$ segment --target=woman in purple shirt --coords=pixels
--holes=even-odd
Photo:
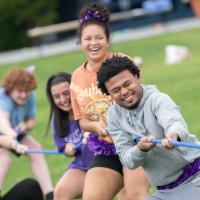
[[[88,149],[86,144],[81,145],[78,149],[74,149],[75,145],[81,142],[83,138],[83,132],[79,126],[78,121],[74,120],[73,113],[71,105],[70,96],[70,89],[71,75],[67,73],[61,72],[50,77],[47,82],[46,91],[47,95],[50,105],[50,114],[47,129],[47,133],[51,122],[52,124],[52,130],[54,142],[57,147],[59,151],[64,152],[69,156],[75,157],[74,161],[71,162],[67,170],[58,182],[55,187],[54,194],[54,200],[70,200],[81,196],[83,191],[84,182],[85,176],[90,164],[91,159],[93,155]]]

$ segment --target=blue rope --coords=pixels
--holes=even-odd
[[[194,144],[186,142],[180,142],[172,140],[171,141],[170,139],[169,144],[177,146],[192,148],[200,149],[200,144]],[[161,141],[163,141],[159,139],[155,139],[151,141],[151,143],[156,144],[161,144]],[[133,140],[137,143],[141,140],[141,137],[138,137]]]
[[[28,149],[26,152],[26,154],[53,154],[51,155],[56,154],[62,154],[66,155],[66,153],[64,152],[55,151],[51,150],[38,150]],[[75,145],[73,148],[74,150],[78,149],[82,144],[82,141],[76,144]]]
[[[56,154],[62,154],[66,155],[66,153],[64,152],[55,151],[51,150],[38,150],[28,149],[26,152],[26,154],[53,154],[51,155]],[[80,143],[74,144],[76,145],[72,148],[75,150],[79,148],[82,144],[82,141],[78,142]],[[14,128],[17,133],[19,133],[19,129],[16,127]]]
[[[50,150],[38,150],[28,149],[26,152],[26,154],[64,154],[65,156],[65,152],[62,152]]]

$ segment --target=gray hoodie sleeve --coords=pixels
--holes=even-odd
[[[188,136],[188,129],[187,125],[180,112],[179,108],[169,96],[165,94],[161,93],[157,93],[157,94],[153,96],[152,101],[152,105],[153,111],[156,117],[158,122],[164,130],[165,134],[176,133],[178,134],[181,140]]]
[[[108,130],[113,140],[118,154],[123,165],[131,169],[137,168],[139,166],[143,163],[145,158],[146,158],[147,152],[144,152],[140,150],[134,142],[132,137],[131,134],[127,133],[128,132],[123,131],[121,121],[120,123],[120,119],[118,120],[120,114],[116,112],[116,111],[112,106],[108,111],[107,120]],[[115,116],[118,116],[116,119]]]

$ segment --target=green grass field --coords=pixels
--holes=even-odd
[[[200,99],[200,51],[200,29],[191,29],[193,30],[175,33],[169,33],[159,36],[138,40],[134,40],[122,43],[113,44],[110,51],[117,52],[123,52],[131,56],[139,55],[143,58],[144,62],[142,69],[143,84],[156,84],[160,90],[169,94],[180,107],[183,115],[188,123],[189,130],[200,138],[200,127],[199,123],[200,105],[199,107]],[[48,78],[52,73],[60,71],[74,72],[72,71],[83,62],[84,58],[81,52],[78,51],[57,56],[39,59],[30,61],[15,65],[0,66],[0,77],[1,79],[6,72],[14,66],[19,67],[25,67],[32,64],[36,64],[36,76],[38,80],[37,99],[38,114],[37,117],[37,127],[32,133],[33,136],[40,141],[44,148],[45,149],[54,149],[54,146],[52,142],[51,134],[46,138],[43,136],[47,121],[49,109],[47,100],[45,94],[45,85]],[[13,157],[13,163],[6,180],[3,192],[5,192],[17,181],[28,176],[31,176],[31,172],[26,157],[17,158]],[[164,63],[165,57],[165,46],[168,44],[184,45],[188,47],[190,54],[190,59],[182,62],[178,64],[166,66]],[[66,169],[67,163],[71,160],[62,155],[50,155],[46,156],[49,166],[54,185]]]

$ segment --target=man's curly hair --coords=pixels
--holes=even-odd
[[[15,89],[19,89],[17,90],[28,92],[33,90],[37,88],[37,84],[35,76],[31,73],[23,69],[19,69],[15,68],[17,69],[13,69],[5,75],[2,85],[6,92],[7,93],[9,94],[11,92]]]
[[[132,60],[125,56],[126,57],[116,56],[111,57],[113,58],[107,59],[102,63],[102,64],[98,73],[97,74],[98,88],[104,93],[108,95],[109,95],[109,93],[105,85],[106,81],[123,71],[126,70],[127,70],[132,74],[138,76],[139,79],[140,75],[140,69],[136,66]]]

